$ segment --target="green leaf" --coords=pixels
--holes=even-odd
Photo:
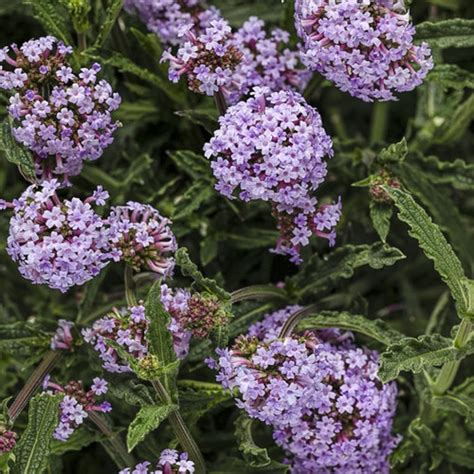
[[[103,441],[107,438],[102,434],[98,432],[90,432],[86,427],[81,427],[75,431],[66,441],[61,441],[53,440],[51,446],[51,455],[61,456],[68,452],[79,451],[95,442]]]
[[[176,253],[176,263],[181,269],[182,275],[191,277],[198,286],[203,290],[215,295],[220,300],[224,302],[229,302],[232,296],[219,286],[214,280],[204,277],[198,269],[197,265],[192,262],[189,256],[187,248],[180,248]]]
[[[389,145],[389,146],[381,151],[377,159],[381,163],[398,163],[404,160],[408,153],[408,148],[407,143],[404,137],[400,142]]]
[[[178,220],[187,217],[196,211],[205,203],[211,199],[215,194],[213,189],[209,185],[209,183],[201,181],[197,181],[188,188],[184,194],[175,201],[175,208],[173,214],[173,220]]]
[[[437,144],[442,144],[447,145],[452,144],[460,140],[465,134],[474,118],[474,94],[472,94],[455,109],[454,112],[447,117],[439,128],[434,136],[434,142]]]
[[[21,474],[30,473],[41,474],[46,469],[53,439],[53,433],[58,423],[59,415],[59,406],[62,396],[53,396],[43,393],[32,398],[29,404],[28,417],[28,424],[17,445],[14,450],[16,458],[16,462],[13,469],[13,474]]]
[[[447,88],[460,89],[469,88],[474,90],[474,74],[453,64],[437,64],[428,76],[428,80],[438,83]]]
[[[341,247],[321,258],[315,254],[296,276],[286,280],[288,285],[295,288],[301,298],[314,295],[324,291],[327,291],[337,285],[341,280],[351,278],[357,268],[367,265],[374,269],[378,269],[395,264],[399,260],[405,258],[404,254],[398,249],[378,242],[371,245],[348,245]]]
[[[175,114],[188,120],[192,123],[201,126],[208,132],[212,134],[218,128],[217,115],[216,109],[212,109],[208,111],[197,110],[189,109],[175,112]]]
[[[145,308],[146,316],[149,321],[149,328],[146,336],[150,353],[158,358],[160,366],[164,367],[176,361],[176,355],[173,346],[173,342],[171,334],[168,329],[170,322],[170,316],[165,310],[161,301],[161,282],[157,281],[153,285],[148,294],[145,304]]]
[[[241,250],[249,250],[273,246],[278,239],[279,233],[276,231],[264,229],[252,228],[244,228],[241,233],[233,234],[235,233],[220,233],[219,236],[220,240],[226,241],[235,248]]]
[[[393,209],[391,205],[386,203],[371,201],[370,204],[370,216],[375,229],[378,234],[383,242],[387,242],[386,241],[390,228],[390,220],[393,213]]]
[[[109,0],[106,12],[106,15],[96,39],[93,47],[102,47],[105,43],[115,23],[117,18],[121,11],[123,6],[124,0]]]
[[[396,378],[401,371],[410,371],[416,373],[420,373],[425,367],[439,366],[449,361],[454,361],[458,360],[464,356],[463,352],[456,349],[453,344],[453,340],[437,334],[426,335],[416,338],[406,337],[388,346],[386,350],[381,356],[380,362],[379,377],[384,383]]]
[[[203,156],[187,150],[181,150],[170,154],[170,157],[180,171],[184,172],[194,180],[206,178],[211,179],[211,173],[208,160]]]
[[[41,23],[45,31],[67,44],[72,45],[72,41],[68,32],[68,25],[66,20],[67,16],[66,13],[57,0],[24,0],[25,5],[31,5],[34,17]]]
[[[385,345],[390,345],[394,342],[403,339],[404,335],[395,330],[390,328],[383,320],[370,320],[363,316],[344,312],[323,311],[316,314],[307,316],[298,324],[297,329],[302,331],[317,328],[335,328],[335,327],[360,333],[380,342]]]
[[[439,396],[433,396],[431,403],[434,407],[438,409],[456,413],[466,418],[467,423],[474,427],[474,397],[461,394],[457,394],[453,392],[449,392]]]
[[[203,266],[205,266],[212,262],[216,258],[218,254],[218,244],[217,240],[215,236],[210,235],[200,241],[200,252],[201,262]]]
[[[177,409],[177,405],[167,405],[155,406],[145,406],[141,408],[134,419],[129,426],[126,439],[128,451],[130,452],[151,432],[158,428],[161,423],[168,417],[171,412]]]
[[[452,48],[465,48],[474,46],[474,20],[457,18],[435,22],[431,22],[427,21],[417,25],[416,37],[417,41],[427,41],[432,47],[441,49]]]
[[[239,449],[242,453],[246,463],[252,467],[258,468],[267,466],[271,463],[271,459],[268,454],[267,450],[258,446],[253,439],[252,432],[252,426],[254,421],[248,415],[241,413],[235,422],[235,434],[239,444]]]
[[[460,190],[474,190],[474,164],[469,164],[459,158],[452,161],[443,161],[435,156],[429,156],[427,157],[418,157],[418,165],[433,184],[449,184]]]
[[[51,340],[51,335],[41,330],[35,325],[25,322],[14,323],[0,326],[0,352],[14,355],[24,357],[33,355],[33,353],[49,348]]]
[[[101,59],[103,63],[114,67],[121,71],[121,72],[133,74],[141,79],[154,85],[166,95],[174,102],[181,105],[185,105],[185,98],[167,81],[163,79],[149,70],[139,66],[129,59],[119,53],[114,52],[111,57],[104,60],[95,56],[91,57],[95,59]]]
[[[399,210],[398,216],[403,222],[407,223],[410,228],[409,234],[416,239],[427,257],[433,260],[435,268],[443,280],[448,286],[454,299],[463,312],[465,312],[468,304],[465,293],[466,291],[464,283],[465,278],[463,268],[458,258],[437,225],[435,225],[424,209],[415,202],[411,195],[399,189],[384,187],[384,189],[391,197]]]
[[[8,121],[4,121],[0,129],[0,148],[4,153],[7,160],[12,163],[18,166],[20,171],[25,178],[30,181],[34,181],[36,179],[36,175],[34,163],[31,153],[14,139],[12,135],[11,126]]]

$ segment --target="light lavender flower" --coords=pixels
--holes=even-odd
[[[49,180],[56,176],[64,184],[69,184],[68,177],[80,174],[84,162],[98,159],[113,140],[112,134],[120,124],[112,120],[111,112],[117,109],[120,103],[120,95],[114,93],[108,81],[96,79],[101,67],[97,62],[89,69],[83,67],[78,74],[74,73],[67,60],[73,49],[51,36],[25,42],[21,47],[13,45],[2,50],[0,61],[3,65],[0,71],[0,88],[10,90],[12,94],[8,110],[13,122],[13,134],[16,140],[33,152],[37,175],[42,180]]]
[[[52,288],[65,292],[75,285],[81,285],[98,275],[108,263],[111,257],[109,250],[109,233],[101,217],[95,213],[91,205],[100,197],[104,200],[108,195],[100,186],[93,195],[83,201],[77,198],[61,201],[56,193],[60,183],[55,179],[39,185],[30,185],[20,197],[12,203],[5,203],[5,207],[13,209],[14,214],[11,219],[7,244],[7,252],[18,265],[21,275],[36,284],[45,284]]]
[[[113,207],[107,220],[110,230],[110,238],[112,246],[115,250],[114,255],[115,261],[123,260],[137,272],[145,268],[166,277],[171,276],[174,268],[174,260],[172,255],[177,249],[176,239],[169,226],[172,221],[161,216],[159,212],[151,206],[135,202],[129,201],[126,206]]]
[[[64,396],[59,406],[60,412],[59,419],[59,423],[52,436],[59,441],[67,441],[74,432],[84,421],[89,416],[88,413],[92,411],[106,413],[110,412],[112,408],[109,402],[98,402],[96,398],[108,392],[108,385],[106,381],[98,377],[93,379],[93,384],[90,390],[86,391],[81,381],[71,381],[63,387],[56,383],[52,382],[48,375],[43,384],[43,389],[52,394],[63,394]]]
[[[141,463],[137,465],[132,469],[128,468],[121,470],[118,474],[155,474],[159,473],[174,474],[193,474],[195,471],[194,462],[188,459],[188,454],[185,452],[180,453],[173,449],[166,449],[161,452],[160,457],[154,468],[151,463],[147,461]]]
[[[413,89],[421,84],[426,75],[433,66],[430,49],[426,43],[414,46],[413,39],[416,30],[411,23],[402,3],[389,0],[296,0],[295,9],[295,21],[297,30],[305,45],[303,60],[307,67],[319,72],[339,88],[364,101],[379,101],[396,100],[395,94]]]
[[[149,30],[157,35],[164,44],[177,45],[183,42],[183,32],[192,30],[197,33],[207,28],[212,20],[219,19],[221,15],[218,9],[214,7],[207,7],[199,0],[125,0],[125,8],[128,12],[138,14]]]
[[[255,88],[250,99],[231,106],[219,120],[220,127],[204,148],[205,156],[213,159],[211,166],[217,181],[216,189],[231,200],[236,193],[243,201],[260,200],[271,202],[281,236],[274,251],[283,254],[289,254],[295,263],[300,263],[299,252],[301,247],[309,244],[309,239],[313,234],[327,238],[333,245],[335,237],[334,227],[340,217],[340,203],[332,206],[319,206],[313,194],[327,175],[326,159],[333,155],[331,139],[324,130],[320,116],[316,109],[310,107],[299,93],[288,90],[273,93],[266,88]]]
[[[73,337],[71,331],[75,323],[62,319],[58,321],[58,326],[56,331],[51,341],[51,350],[71,350],[73,346]]]
[[[233,393],[237,393],[237,406],[253,417],[272,427],[275,442],[285,450],[294,473],[322,472],[389,473],[388,457],[398,442],[391,432],[396,405],[397,388],[394,383],[383,385],[377,377],[378,357],[377,352],[355,346],[352,334],[334,330],[308,332],[303,335],[289,337],[283,340],[266,337],[265,330],[270,330],[274,335],[278,332],[287,316],[297,308],[290,307],[273,314],[267,315],[263,322],[251,328],[250,333],[264,339],[264,343],[256,337],[246,336],[239,338],[231,349],[219,349],[218,373],[217,380]]]

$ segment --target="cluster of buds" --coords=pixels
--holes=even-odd
[[[81,381],[71,381],[63,387],[56,383],[52,382],[48,375],[43,384],[43,389],[52,395],[60,394],[64,395],[59,406],[60,411],[59,416],[59,423],[52,436],[59,441],[66,441],[88,416],[88,412],[99,412],[106,413],[110,412],[112,408],[109,402],[105,401],[98,403],[97,398],[107,393],[108,389],[108,385],[106,381],[98,377],[94,378],[90,390],[86,391]]]
[[[35,284],[46,284],[50,287],[65,292],[75,285],[81,285],[99,274],[109,261],[111,257],[109,250],[109,234],[103,219],[92,209],[92,204],[103,205],[109,194],[100,187],[88,198],[83,201],[77,198],[61,201],[56,192],[60,185],[59,180],[50,180],[40,185],[30,185],[19,198],[11,203],[0,200],[0,209],[12,208],[14,213],[10,223],[7,251],[10,256],[19,266],[20,274]]]
[[[96,63],[89,69],[84,67],[77,76],[67,61],[67,57],[72,53],[72,48],[50,36],[34,40],[27,41],[19,48],[15,45],[0,50],[0,60],[8,69],[0,70],[0,88],[12,91],[8,111],[14,123],[13,134],[16,140],[33,152],[38,179],[47,180],[56,177],[64,184],[69,184],[68,177],[77,175],[81,172],[84,160],[97,160],[113,140],[112,135],[120,124],[112,120],[111,114],[120,104],[120,95],[114,93],[108,81],[96,79],[101,67]]]
[[[169,61],[169,79],[176,83],[184,73],[187,77],[188,86],[191,91],[211,96],[220,91],[225,94],[229,94],[235,86],[233,74],[242,60],[242,54],[232,42],[231,29],[227,21],[220,19],[211,21],[210,26],[200,33],[189,30],[186,34],[187,41],[182,44],[174,56],[169,50],[164,53],[161,61]]]
[[[137,272],[143,269],[147,269],[164,276],[171,276],[174,268],[174,260],[170,255],[177,250],[176,239],[169,226],[172,222],[163,216],[152,206],[130,201],[124,206],[113,207],[107,220],[111,245],[114,249],[113,256],[115,261],[123,260]]]
[[[390,204],[392,200],[382,186],[386,186],[392,188],[399,189],[401,186],[399,180],[393,177],[389,174],[387,170],[382,169],[379,174],[372,179],[370,185],[369,191],[370,195],[375,202],[384,203]]]
[[[73,346],[73,336],[71,331],[75,323],[62,319],[58,321],[58,326],[55,333],[52,337],[50,346],[52,350],[71,350]]]
[[[0,425],[0,455],[11,452],[14,448],[16,444],[17,434],[13,431],[9,430],[6,426]]]

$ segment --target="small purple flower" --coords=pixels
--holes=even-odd
[[[74,326],[74,323],[62,319],[58,321],[58,327],[51,341],[51,350],[71,350],[73,346],[73,338],[71,330]]]
[[[49,36],[26,42],[19,48],[15,46],[4,49],[2,55],[6,68],[0,70],[0,88],[10,90],[12,94],[8,110],[13,122],[13,135],[17,141],[32,151],[36,167],[37,177],[42,181],[58,178],[64,186],[69,184],[69,176],[78,175],[82,169],[84,161],[98,159],[113,140],[113,134],[120,124],[112,120],[111,113],[120,105],[120,97],[105,80],[96,81],[97,67],[85,68],[76,76],[67,61],[72,49],[53,37]]]
[[[108,390],[108,384],[106,380],[98,377],[97,377],[93,379],[93,385],[91,386],[91,390],[97,395],[101,395],[106,393]]]
[[[193,474],[195,471],[194,463],[188,459],[188,454],[184,452],[180,453],[173,449],[164,449],[162,452],[156,465],[156,469],[152,467],[150,471],[149,469],[152,465],[150,462],[146,461],[136,465],[133,469],[127,468],[120,471],[119,474],[151,474],[155,473],[174,474],[172,473],[181,474]]]
[[[17,434],[13,431],[9,430],[4,427],[0,427],[0,455],[10,452],[13,450],[16,444]]]
[[[342,90],[365,101],[381,101],[396,100],[395,94],[411,90],[420,85],[433,66],[430,49],[426,43],[414,46],[413,39],[416,30],[410,22],[408,13],[401,2],[370,0],[361,1],[297,0],[295,6],[295,18],[297,31],[305,43],[303,61],[309,69],[316,70]]]
[[[136,271],[146,268],[165,277],[172,275],[174,267],[174,260],[171,255],[177,250],[176,239],[169,226],[171,221],[161,216],[159,212],[151,206],[129,201],[126,206],[119,206],[112,208],[107,222],[110,227],[110,237],[112,245],[116,251],[115,260],[123,260]]]

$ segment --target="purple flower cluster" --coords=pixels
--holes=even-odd
[[[14,121],[13,134],[15,139],[33,152],[38,177],[44,181],[55,177],[59,178],[64,184],[68,184],[68,177],[78,175],[81,171],[84,160],[97,160],[102,154],[104,149],[113,142],[112,135],[120,123],[112,121],[111,112],[117,109],[120,103],[120,95],[114,93],[108,81],[96,79],[101,67],[96,63],[89,69],[83,67],[77,76],[67,61],[67,57],[72,53],[72,48],[50,36],[28,41],[19,48],[15,45],[0,50],[0,62],[10,69],[0,71],[0,88],[13,91],[8,110]]]
[[[170,276],[174,268],[174,259],[169,255],[175,252],[177,248],[176,239],[169,226],[171,221],[165,218],[152,206],[130,201],[124,206],[113,207],[107,220],[109,228],[111,244],[114,250],[114,259],[124,261],[136,271],[146,268],[163,276]]]
[[[409,19],[409,15],[398,2],[382,0],[335,0],[296,0],[295,11],[296,28],[305,45],[304,63],[310,68],[319,72],[339,88],[364,101],[381,100],[379,101],[396,100],[396,93],[409,91],[420,85],[428,72],[433,66],[430,49],[425,42],[418,46],[413,44],[415,29]]]
[[[133,469],[127,468],[120,471],[119,474],[156,474],[160,473],[173,474],[193,474],[195,471],[194,462],[188,459],[188,454],[184,452],[180,453],[173,449],[166,449],[161,452],[158,462],[154,468],[151,463],[147,461],[136,465]]]
[[[395,412],[397,391],[395,384],[382,385],[377,377],[378,363],[378,354],[374,351],[358,348],[352,343],[352,334],[329,331],[307,333],[302,336],[289,337],[283,340],[275,339],[262,342],[255,337],[241,336],[231,349],[219,349],[218,374],[217,380],[226,388],[238,393],[237,405],[251,416],[271,426],[275,442],[286,451],[294,473],[323,472],[378,474],[389,472],[388,456],[399,441],[391,435],[392,421]],[[288,308],[275,315],[268,315],[266,321],[250,330],[254,334],[263,335],[265,327],[276,331],[283,321],[283,317],[295,308]]]
[[[214,19],[206,29],[201,32],[197,32],[190,30],[186,32],[186,40],[178,49],[175,56],[169,50],[163,54],[162,61],[169,61],[169,79],[176,83],[184,73],[187,77],[188,86],[191,91],[211,96],[220,91],[226,95],[235,87],[234,73],[242,59],[242,54],[234,45],[232,41],[231,29],[227,21],[220,19]]]
[[[105,380],[98,377],[94,378],[90,390],[85,390],[81,381],[72,381],[63,387],[56,383],[51,382],[48,375],[43,384],[43,388],[52,394],[63,394],[64,396],[60,404],[60,421],[53,435],[54,438],[60,441],[66,441],[88,416],[88,412],[95,411],[105,413],[110,412],[112,408],[109,402],[105,401],[98,404],[96,398],[105,394],[108,390],[108,384]]]
[[[340,216],[340,205],[318,207],[316,198],[311,195],[324,180],[327,172],[325,159],[332,156],[332,141],[323,128],[319,113],[307,103],[299,93],[290,90],[271,93],[267,88],[255,88],[252,97],[229,108],[226,114],[219,119],[220,127],[204,148],[206,158],[214,158],[211,166],[217,181],[216,189],[226,197],[232,198],[237,190],[242,201],[263,200],[272,203],[282,237],[277,245],[276,252],[291,255],[293,261],[298,262],[300,246],[308,245],[310,235],[315,234],[334,240],[334,227]]]
[[[5,428],[0,428],[0,455],[10,452],[13,450],[16,444],[17,434],[14,432]]]
[[[191,30],[197,31],[201,31],[208,27],[211,21],[220,18],[220,12],[214,7],[204,8],[200,0],[125,0],[125,9],[131,13],[137,13],[149,30],[157,35],[164,44],[178,45],[183,42],[183,32]]]
[[[91,203],[103,205],[109,194],[99,186],[92,196],[83,201],[77,198],[61,201],[55,192],[60,186],[59,180],[51,180],[40,185],[30,185],[19,198],[12,203],[0,202],[0,208],[12,208],[14,213],[11,219],[7,247],[7,252],[19,266],[20,274],[35,284],[46,284],[50,287],[65,292],[74,285],[81,285],[99,274],[107,264],[110,258],[108,231],[102,218],[94,212]]]
[[[71,332],[72,328],[73,328],[75,323],[62,319],[58,321],[58,326],[56,331],[54,335],[51,340],[51,344],[50,345],[52,350],[71,350],[73,346],[73,336]]]
[[[256,17],[250,17],[233,36],[232,42],[243,55],[242,61],[233,75],[233,79],[237,89],[226,96],[229,103],[234,104],[244,95],[248,95],[254,87],[267,87],[273,91],[292,89],[302,92],[308,83],[311,73],[301,67],[300,54],[299,50],[293,51],[286,47],[289,40],[289,33],[280,29],[272,30],[271,35],[267,36],[264,21]]]

